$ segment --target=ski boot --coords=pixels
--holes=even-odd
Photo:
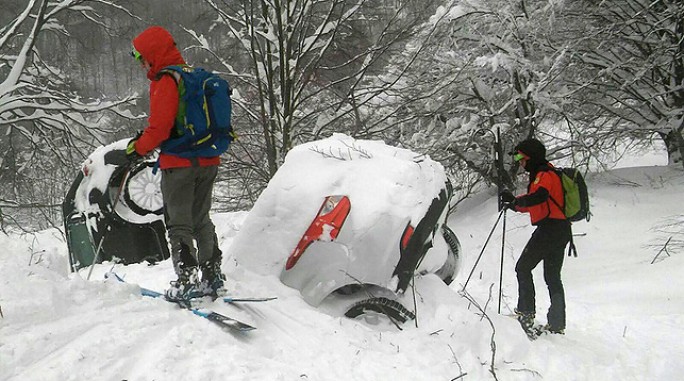
[[[558,329],[553,327],[548,324],[545,325],[539,329],[540,333],[545,334],[556,334],[563,335],[565,334],[564,329]]]
[[[539,327],[535,326],[535,313],[529,313],[521,312],[516,309],[513,311],[516,313],[518,322],[519,322],[523,330],[526,334],[530,340],[535,340],[542,333]]]
[[[170,287],[165,292],[165,298],[169,301],[179,303],[189,304],[191,299],[203,296],[201,286],[198,280],[199,280],[198,271],[196,267],[191,267],[187,268],[182,268],[178,276],[178,280],[170,282]]]
[[[221,272],[220,263],[211,262],[203,265],[201,269],[202,274],[201,289],[204,296],[209,296],[215,299],[226,293],[226,289],[224,287],[224,281],[226,280],[226,276]]]

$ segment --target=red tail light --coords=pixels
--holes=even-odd
[[[414,228],[409,222],[406,227],[402,235],[402,236],[400,244],[400,251],[403,252],[406,248],[413,234],[415,229]]]
[[[286,265],[286,270],[291,269],[297,262],[301,256],[310,244],[315,241],[325,241],[330,242],[336,239],[344,222],[349,214],[351,206],[350,199],[346,196],[327,196],[320,208],[318,213],[309,227],[288,259]]]

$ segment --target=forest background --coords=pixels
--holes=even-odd
[[[492,183],[515,189],[513,169],[495,163],[521,139],[535,136],[547,144],[549,157],[586,170],[608,168],[629,148],[657,145],[666,147],[669,164],[684,163],[684,3],[677,0],[568,1],[502,0],[258,0],[121,0],[3,0],[0,15],[0,229],[34,230],[61,225],[61,203],[83,160],[95,147],[134,135],[145,127],[148,82],[143,71],[130,55],[132,38],[150,25],[161,25],[170,30],[189,63],[219,72],[233,85],[233,125],[239,137],[225,156],[217,184],[215,211],[248,210],[293,146],[341,132],[359,139],[377,139],[427,155],[443,164],[458,193],[453,205]]]

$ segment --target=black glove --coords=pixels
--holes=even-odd
[[[504,202],[503,201],[502,206],[504,209],[508,209],[513,211],[517,211],[516,208],[516,201],[514,200],[510,202]]]
[[[503,190],[499,195],[500,199],[502,203],[511,203],[515,201],[516,199],[514,195],[508,190]]]
[[[517,200],[515,196],[509,191],[507,190],[503,190],[499,195],[502,205],[503,208],[509,209],[515,211],[516,202]]]

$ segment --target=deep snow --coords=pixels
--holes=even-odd
[[[498,215],[494,193],[480,194],[462,204],[448,222],[461,241],[465,256],[460,274],[449,288],[432,274],[414,280],[418,320],[404,325],[402,332],[378,317],[356,320],[337,316],[336,301],[316,309],[303,301],[298,291],[283,285],[275,274],[259,274],[237,264],[230,247],[248,213],[214,214],[231,294],[238,296],[278,296],[277,301],[231,306],[215,303],[210,307],[259,327],[246,334],[233,334],[166,302],[139,297],[136,286],[103,280],[103,273],[112,269],[129,281],[160,290],[167,286],[173,272],[169,260],[155,266],[98,264],[90,281],[86,281],[87,268],[75,275],[68,272],[67,247],[58,231],[50,230],[34,235],[0,234],[0,306],[4,315],[0,320],[0,380],[439,380],[678,380],[684,373],[684,252],[673,247],[650,264],[669,235],[654,228],[669,222],[684,225],[684,171],[679,167],[640,167],[615,170],[588,176],[594,216],[591,221],[574,224],[579,258],[566,258],[563,273],[567,301],[568,323],[566,336],[544,336],[531,343],[509,315],[517,297],[514,263],[532,231],[526,215],[507,212],[504,257],[502,314],[497,314],[502,228],[498,225],[467,288],[468,295],[488,314],[483,319],[476,305],[459,293]],[[535,272],[539,323],[544,323],[548,299],[540,271]],[[399,299],[405,306],[414,307],[412,290]]]

